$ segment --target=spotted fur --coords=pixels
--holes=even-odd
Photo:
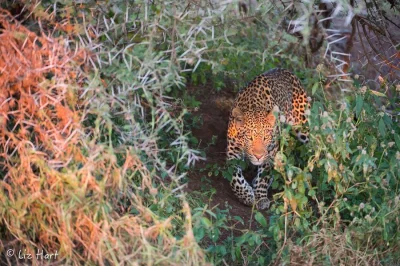
[[[306,123],[305,109],[309,107],[307,96],[299,80],[295,75],[288,71],[283,69],[274,69],[256,77],[247,87],[240,91],[235,101],[229,120],[227,139],[228,143],[227,150],[227,159],[230,160],[247,158],[254,165],[258,166],[258,170],[257,175],[253,181],[252,186],[244,179],[241,168],[237,166],[231,182],[231,187],[234,193],[242,203],[251,206],[256,205],[258,209],[263,209],[268,208],[270,203],[267,197],[268,189],[272,182],[272,178],[262,178],[262,172],[271,168],[271,164],[278,150],[279,144],[275,137],[277,133],[276,128],[277,122],[273,110],[275,106],[279,108],[280,114],[285,116],[285,122],[296,126]],[[304,143],[308,143],[308,135],[297,130],[296,131],[297,138]]]

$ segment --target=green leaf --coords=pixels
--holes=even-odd
[[[397,134],[395,134],[394,137],[396,145],[400,151],[400,136]]]
[[[388,127],[391,127],[392,125],[392,121],[390,117],[386,114],[384,114],[383,119],[385,123]]]
[[[305,188],[303,180],[302,182],[301,180],[298,184],[298,192],[303,195],[304,195],[305,191]]]
[[[221,245],[216,248],[218,248],[218,252],[222,255],[224,256],[227,252],[225,247]]]
[[[316,84],[315,82],[312,88],[312,95],[314,95],[318,87],[319,83],[320,82],[316,82]]]
[[[256,221],[261,225],[264,227],[267,227],[267,222],[264,216],[259,212],[257,212],[255,216]]]
[[[384,122],[382,118],[379,121],[378,125],[379,133],[384,137],[386,134],[386,127]]]
[[[301,222],[299,218],[295,218],[294,225],[295,223],[295,226],[297,229],[301,229]]]
[[[205,235],[205,231],[204,228],[199,229],[195,230],[195,237],[197,241],[199,241],[203,239]]]
[[[222,173],[223,177],[229,181],[229,183],[232,179],[233,174],[228,171],[223,171]]]
[[[356,116],[358,117],[362,109],[363,105],[363,100],[362,96],[358,95],[356,97]]]
[[[383,97],[387,98],[387,96],[383,93],[373,90],[370,90],[371,93],[379,97]]]
[[[283,32],[283,36],[282,34],[283,39],[289,43],[294,43],[298,42],[298,38],[297,38],[292,35],[285,32]]]
[[[236,261],[234,260],[237,258],[241,258],[242,254],[241,253],[241,247],[239,246],[238,245],[235,249],[235,254],[236,258],[232,260]]]
[[[291,200],[293,198],[293,194],[292,191],[288,188],[286,188],[284,192],[286,197],[287,197],[287,199]]]
[[[239,216],[234,216],[234,220],[235,219],[240,222],[240,223],[244,225],[244,220]]]
[[[229,29],[225,31],[226,36],[229,36],[236,35],[238,32],[237,28],[234,28],[233,27],[229,28]]]
[[[292,189],[296,189],[298,184],[297,180],[293,180],[293,181],[291,185]]]
[[[210,228],[212,224],[210,220],[208,218],[204,217],[202,217],[201,220],[202,224],[207,228]]]
[[[247,244],[248,245],[251,247],[254,246],[255,242],[253,237],[252,237],[248,239]]]

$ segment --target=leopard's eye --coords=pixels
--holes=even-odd
[[[264,136],[264,140],[266,140],[270,139],[271,133],[269,131],[265,131],[263,135]]]
[[[242,118],[235,118],[234,122],[236,126],[236,127],[241,128],[244,124],[244,122]]]

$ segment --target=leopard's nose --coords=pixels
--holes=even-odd
[[[254,156],[259,160],[262,158],[265,153],[265,148],[263,143],[261,139],[259,138],[258,138],[254,141],[253,145],[252,150]]]
[[[254,155],[259,161],[263,156],[263,154],[262,153],[258,154],[255,153]]]

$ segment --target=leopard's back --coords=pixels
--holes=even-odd
[[[239,92],[234,104],[234,108],[239,107],[242,111],[257,110],[257,109],[269,112],[273,110],[274,106],[278,106],[279,110],[290,116],[292,109],[300,109],[306,105],[307,97],[299,79],[289,71],[285,69],[277,68],[260,75],[254,79],[243,89]]]

